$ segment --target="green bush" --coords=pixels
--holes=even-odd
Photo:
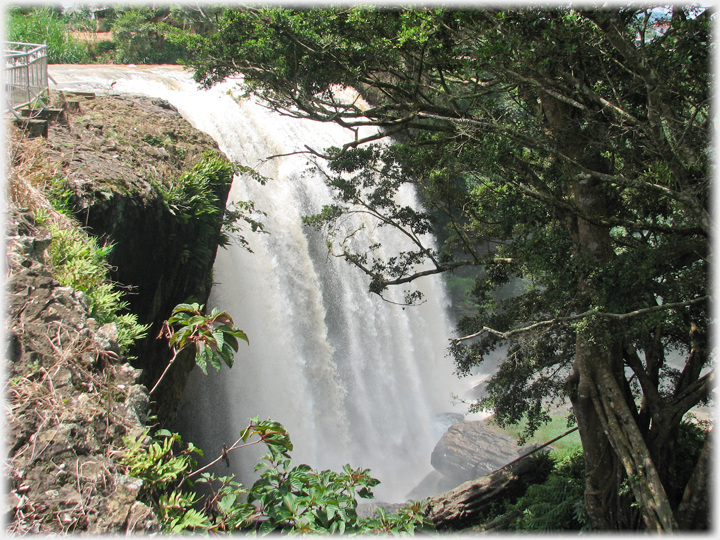
[[[171,214],[175,216],[176,224],[171,240],[181,243],[181,262],[197,267],[212,259],[211,247],[216,243],[223,244],[223,239],[220,233],[223,215],[219,199],[220,192],[232,183],[234,165],[219,155],[210,153],[205,155],[191,170],[184,173],[169,187],[161,186],[165,203]]]
[[[148,431],[144,432],[141,437],[137,438],[131,436],[123,438],[126,447],[121,463],[126,469],[126,474],[139,479],[143,482],[138,498],[154,509],[164,530],[171,532],[195,529],[206,530],[210,525],[210,519],[191,507],[200,498],[188,489],[180,489],[181,484],[187,479],[187,475],[196,464],[191,454],[196,453],[202,456],[202,451],[189,443],[185,449],[177,452],[174,447],[182,443],[181,436],[159,429],[151,441],[147,442]]]
[[[571,450],[553,453],[552,456],[557,464],[544,483],[529,486],[524,496],[518,499],[516,503],[510,506],[508,511],[520,511],[519,517],[509,527],[515,530],[544,532],[587,529],[589,523],[585,512],[584,499],[585,482],[582,450],[579,446]]]
[[[99,63],[114,63],[116,56],[116,51],[117,45],[115,41],[110,41],[105,40],[87,44],[88,53],[92,62]]]
[[[53,63],[82,63],[88,61],[89,57],[86,47],[71,36],[67,25],[60,15],[49,7],[38,7],[30,10],[17,8],[10,10],[7,31],[7,40],[12,41],[30,43],[47,44],[48,52],[48,62]]]
[[[208,362],[219,372],[222,361],[231,369],[234,361],[234,354],[238,349],[238,338],[249,343],[247,335],[241,330],[235,327],[232,318],[225,312],[221,312],[214,307],[209,315],[202,315],[203,305],[194,304],[180,304],[174,308],[172,315],[167,322],[169,328],[174,325],[180,327],[174,332],[168,332],[169,346],[178,351],[191,344],[195,347],[195,362],[206,375]]]
[[[164,26],[153,21],[163,10],[158,10],[146,7],[136,9],[118,10],[116,19],[112,25],[112,29],[116,44],[116,61],[120,63],[155,64],[176,64],[178,60],[186,55],[186,50],[174,43],[165,40],[162,30]]]
[[[247,174],[262,184],[267,180],[250,168],[232,163],[217,153],[205,153],[202,158],[191,170],[184,173],[169,186],[159,185],[166,206],[171,214],[175,216],[176,225],[170,239],[181,244],[181,261],[197,267],[212,259],[211,248],[216,244],[224,248],[233,240],[242,248],[251,251],[247,241],[241,233],[243,229],[239,222],[245,222],[252,232],[265,232],[263,224],[258,220],[267,214],[255,208],[253,201],[237,201],[229,205],[223,210],[219,200],[221,193],[231,185],[235,174]]]
[[[264,534],[277,532],[294,533],[412,534],[417,530],[425,531],[433,529],[431,523],[422,514],[422,503],[411,502],[397,513],[389,514],[380,508],[377,517],[359,518],[357,512],[357,498],[372,498],[371,488],[379,483],[368,470],[354,469],[346,465],[341,473],[315,470],[306,465],[293,465],[289,455],[293,447],[286,430],[281,424],[270,420],[260,421],[255,417],[233,446],[203,469],[192,470],[197,465],[191,454],[202,452],[191,444],[181,450],[181,436],[162,430],[150,441],[128,437],[123,462],[128,475],[144,480],[140,498],[157,512],[165,532],[244,532]],[[227,458],[227,452],[262,442],[269,448],[255,469],[262,474],[249,490],[236,481],[233,476],[218,477],[202,472],[211,465]],[[211,493],[203,498],[194,491],[193,477],[202,473],[200,482],[209,485]]]

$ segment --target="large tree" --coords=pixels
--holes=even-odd
[[[530,431],[545,419],[551,400],[569,397],[580,432],[586,467],[586,508],[595,528],[669,530],[706,526],[709,442],[692,460],[695,474],[680,462],[688,457],[680,446],[686,412],[707,399],[713,378],[708,342],[709,188],[709,10],[688,6],[642,9],[635,7],[608,9],[589,8],[484,10],[346,8],[297,10],[241,8],[223,12],[214,35],[189,37],[197,81],[207,86],[241,72],[245,87],[281,113],[354,127],[380,126],[378,133],[350,141],[341,148],[308,150],[331,158],[326,181],[336,189],[337,203],[307,220],[330,235],[331,250],[370,275],[373,293],[426,275],[474,265],[480,269],[474,290],[478,314],[461,320],[452,347],[460,374],[467,373],[493,350],[506,351],[505,359],[488,383],[488,397],[476,406],[492,407],[501,423],[527,419]],[[409,238],[413,247],[387,261],[353,249],[353,231],[344,231],[343,215],[362,211]],[[404,183],[416,183],[425,203],[423,211],[399,205],[393,196]],[[523,291],[500,301],[493,291],[513,279],[522,279]],[[426,241],[429,230],[445,239],[441,249]],[[344,87],[355,87],[365,99],[350,98]]]

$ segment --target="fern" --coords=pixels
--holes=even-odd
[[[62,284],[81,292],[85,295],[90,316],[100,324],[115,323],[117,329],[118,341],[121,350],[124,354],[135,341],[145,336],[149,326],[139,324],[135,314],[119,314],[127,307],[127,303],[121,300],[122,293],[109,280],[109,266],[105,260],[113,248],[113,244],[98,245],[97,240],[78,229],[61,229],[51,223],[47,225],[53,239],[46,252],[46,262],[50,268],[54,278]]]
[[[558,462],[555,469],[544,483],[529,486],[524,496],[508,509],[512,511],[519,511],[520,515],[513,523],[511,527],[516,530],[546,532],[584,529],[588,527],[588,523],[584,508],[584,470],[581,450],[578,448],[563,455],[555,455]]]

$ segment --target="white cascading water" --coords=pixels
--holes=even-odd
[[[231,80],[208,91],[199,90],[187,72],[177,67],[50,66],[50,73],[59,85],[55,88],[109,90],[115,93],[140,94],[167,100],[194,126],[212,136],[229,159],[253,167],[271,180],[264,186],[244,175],[235,178],[228,201],[250,200],[268,215],[264,220],[268,234],[246,234],[254,254],[233,246],[218,251],[209,305],[228,312],[249,337],[249,347],[241,341],[234,368],[205,376],[194,369],[179,411],[176,429],[206,452],[207,458],[218,456],[222,443],[232,444],[250,417],[270,418],[286,425],[294,444],[293,459],[319,469],[339,470],[344,463],[369,469],[382,483],[373,490],[380,501],[403,501],[410,490],[431,470],[430,453],[445,428],[437,420],[437,414],[453,411],[452,394],[464,394],[445,353],[450,332],[444,288],[440,277],[424,278],[416,284],[427,300],[423,305],[404,309],[367,292],[368,278],[343,260],[328,255],[322,235],[302,225],[301,216],[315,213],[331,201],[331,193],[319,175],[308,173],[308,158],[298,154],[264,161],[268,156],[295,152],[307,145],[317,150],[340,145],[355,136],[338,126],[280,116],[250,99],[235,101],[227,92],[236,86]],[[381,242],[385,254],[395,254],[404,249],[398,235],[367,220],[361,246]],[[252,469],[263,448],[256,447],[231,453],[232,469],[244,484],[252,483]],[[386,297],[401,304],[403,290],[390,289]],[[408,190],[401,194],[404,204],[416,205],[415,194]],[[216,471],[225,475],[224,465]]]

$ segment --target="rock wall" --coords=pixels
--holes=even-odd
[[[8,363],[6,446],[7,450],[6,475],[9,493],[5,510],[8,532],[15,534],[85,532],[90,534],[154,531],[158,523],[149,508],[136,500],[141,483],[123,474],[119,460],[125,435],[139,436],[143,431],[148,408],[147,389],[138,383],[140,373],[120,357],[113,323],[101,327],[90,318],[83,294],[56,282],[43,264],[43,252],[49,243],[50,235],[19,214],[13,212],[6,233],[8,274],[6,300],[8,315],[6,356]]]
[[[219,230],[192,265],[187,265],[188,238],[195,232],[182,227],[183,238],[178,238],[177,220],[164,201],[163,192],[208,151],[218,151],[214,141],[191,126],[166,102],[144,98],[80,97],[78,105],[49,127],[47,139],[23,140],[15,130],[6,147],[12,179],[9,196],[9,221],[6,225],[7,262],[6,319],[8,382],[6,389],[6,520],[8,533],[129,533],[157,531],[159,523],[149,508],[136,500],[142,483],[125,475],[121,459],[124,447],[122,436],[141,436],[149,413],[157,417],[154,426],[171,417],[194,363],[191,350],[178,359],[151,402],[146,391],[172,357],[165,341],[156,339],[161,325],[176,304],[189,301],[207,302]],[[100,326],[90,317],[84,294],[56,282],[45,265],[44,253],[52,238],[31,216],[28,202],[49,208],[45,195],[50,190],[89,233],[115,245],[111,255],[112,278],[126,292],[129,310],[152,329],[125,359],[121,356],[114,324]],[[216,188],[218,210],[223,211],[230,185]],[[62,106],[63,96],[53,95],[54,104]],[[31,158],[15,159],[21,152]]]
[[[212,268],[217,247],[217,237],[209,247],[206,259],[188,265],[186,249],[193,231],[182,230],[183,238],[178,238],[177,219],[163,201],[162,186],[168,186],[209,151],[218,151],[214,139],[192,127],[171,105],[162,100],[143,97],[90,96],[79,99],[79,110],[67,113],[65,121],[52,124],[48,134],[48,151],[58,162],[75,216],[91,234],[114,244],[109,261],[113,267],[112,279],[129,291],[124,298],[141,323],[151,325],[148,335],[131,350],[134,366],[143,369],[143,382],[151,388],[171,357],[166,341],[156,339],[162,324],[177,304],[192,301],[206,304],[212,283]],[[194,363],[191,351],[183,351],[153,397],[155,403],[153,410],[162,425],[172,416]],[[230,185],[216,192],[219,210],[224,209]],[[55,98],[61,103],[66,96],[61,94]]]

